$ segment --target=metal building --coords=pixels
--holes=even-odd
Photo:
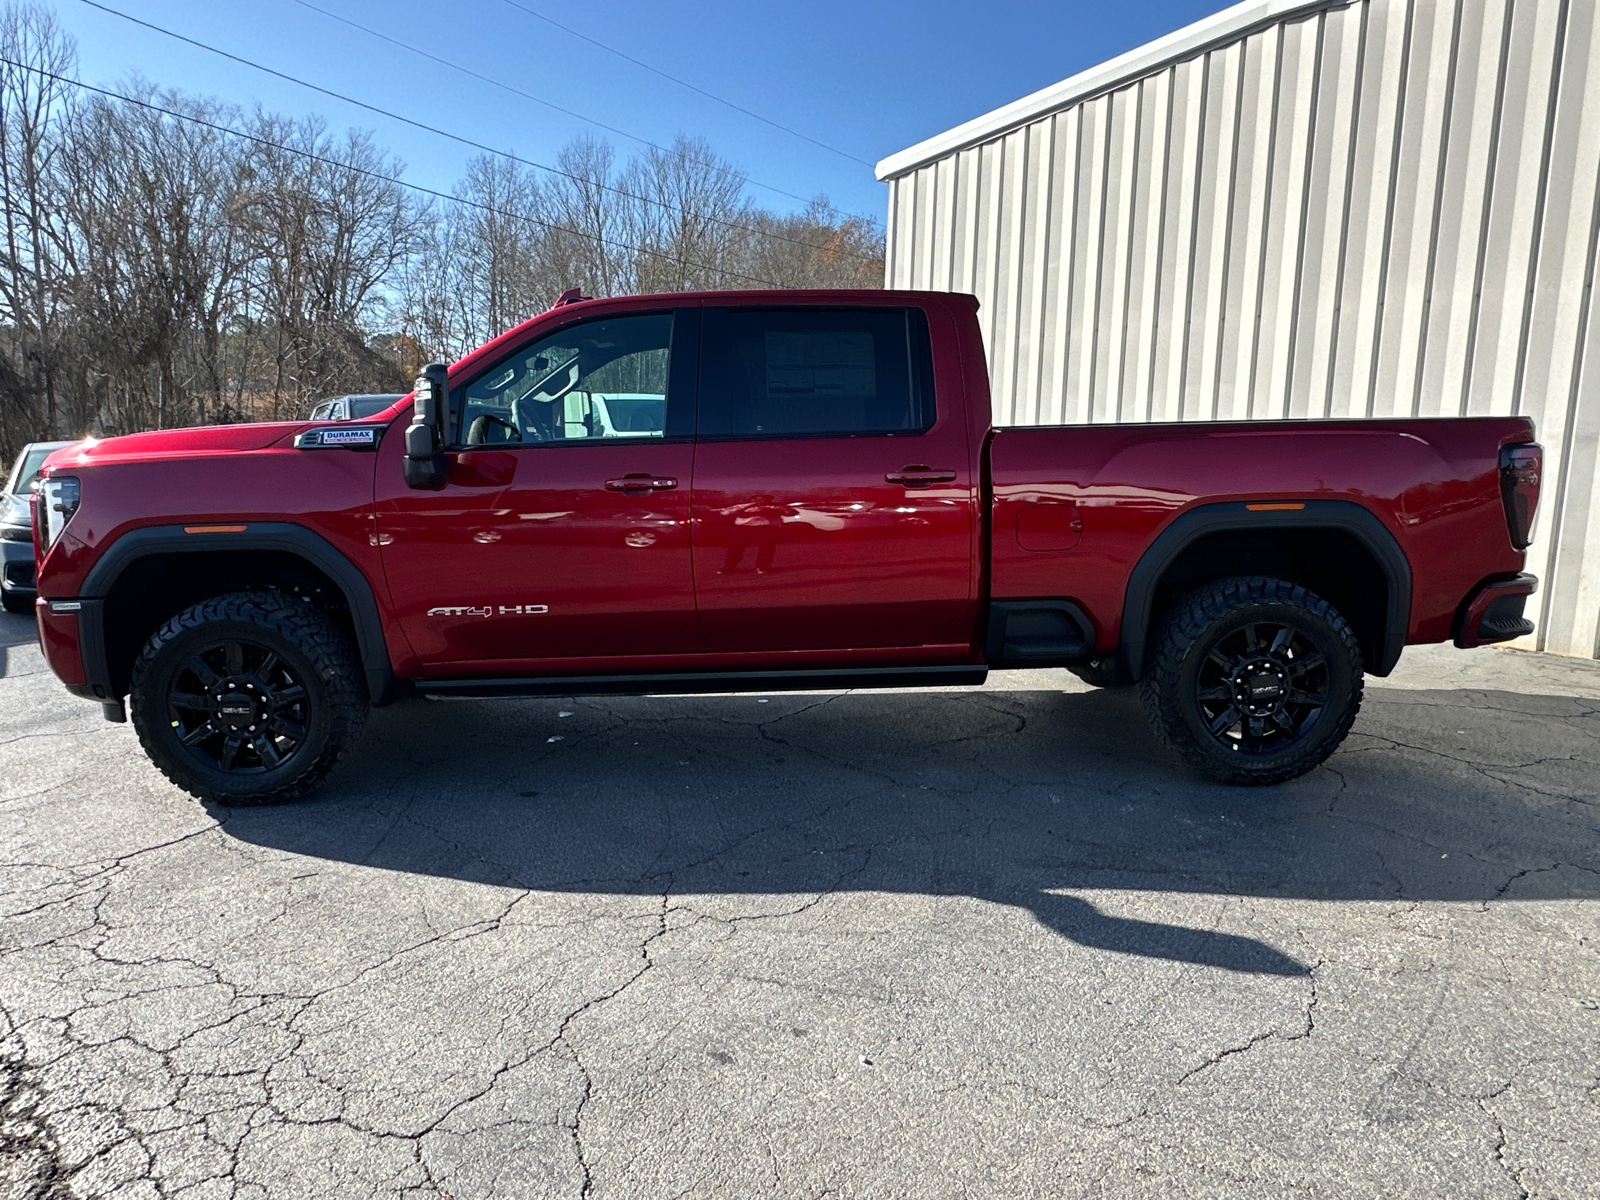
[[[968,291],[980,297],[998,424],[1525,413],[1535,418],[1547,454],[1542,504],[1530,566],[1542,579],[1531,646],[1600,658],[1600,329],[1592,299],[1600,218],[1600,11],[1594,0],[1251,0],[883,160],[877,175],[890,183],[887,275],[890,286]]]

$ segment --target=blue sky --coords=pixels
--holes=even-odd
[[[980,4],[815,0],[804,3],[576,3],[571,0],[515,0],[521,5],[854,157],[832,153],[680,87],[515,9],[508,0],[307,0],[317,6],[636,136],[664,144],[680,132],[702,136],[753,179],[805,197],[824,191],[840,209],[883,217],[887,193],[866,164],[1222,8],[1224,0],[1152,0],[1142,3],[1025,0]],[[561,145],[583,133],[606,137],[624,156],[639,144],[460,75],[288,0],[103,0],[112,7],[324,86],[539,162],[552,162]],[[290,114],[321,113],[336,127],[366,127],[405,162],[408,180],[448,191],[473,151],[218,58],[72,0],[54,0],[63,25],[79,40],[81,78],[110,85],[136,71],[154,82]],[[752,197],[776,209],[798,207],[788,196],[752,186]]]

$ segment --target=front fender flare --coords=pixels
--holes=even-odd
[[[373,590],[365,575],[335,546],[319,534],[303,526],[284,522],[249,522],[238,532],[187,533],[184,526],[148,526],[132,530],[113,541],[86,575],[80,595],[79,634],[86,680],[96,695],[111,695],[112,685],[104,629],[104,602],[118,578],[131,563],[154,554],[214,552],[228,550],[280,550],[301,558],[328,576],[342,592],[352,617],[359,653],[373,705],[383,705],[393,700],[398,689],[383,631],[383,624]]]

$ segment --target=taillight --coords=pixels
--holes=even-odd
[[[1509,535],[1514,546],[1523,549],[1530,546],[1540,489],[1542,461],[1542,447],[1533,443],[1503,446],[1500,451],[1500,484]]]

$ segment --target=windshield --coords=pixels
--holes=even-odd
[[[401,397],[400,393],[373,395],[352,397],[350,402],[351,416],[355,418],[369,417],[385,410]]]
[[[27,449],[16,470],[12,492],[23,496],[32,491],[38,480],[40,467],[56,447],[52,446],[40,446]]]

